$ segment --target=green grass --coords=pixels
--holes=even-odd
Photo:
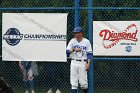
[[[123,90],[111,89],[97,89],[92,93],[139,93],[139,92],[135,90],[136,91],[132,90],[134,91],[127,90]]]
[[[38,93],[48,93],[46,92],[50,89],[49,88],[41,87],[42,88],[37,87],[36,89],[35,87],[35,92]],[[15,87],[13,88],[14,92],[15,93],[24,93],[25,92],[24,88],[20,87]],[[63,93],[70,93],[70,89],[61,89],[59,90]],[[55,93],[55,92],[54,91],[54,93]]]
[[[110,89],[97,89],[92,92],[94,93],[138,93],[140,92],[136,91],[122,90]],[[46,92],[50,89],[43,87],[45,88],[41,87],[42,88],[37,87],[35,90],[36,93],[48,93]],[[14,93],[24,93],[25,92],[23,88],[19,87],[15,87],[14,89]],[[70,93],[70,89],[66,88],[68,89],[64,88],[66,89],[60,89],[62,93]],[[79,89],[79,93],[82,93],[81,89],[80,91]],[[55,93],[55,92],[54,91],[54,93]]]

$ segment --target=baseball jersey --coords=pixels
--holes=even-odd
[[[71,39],[69,43],[68,42],[67,50],[78,48],[81,48],[81,51],[79,52],[73,51],[70,55],[71,58],[74,59],[87,59],[87,55],[88,53],[92,53],[92,50],[91,45],[88,39],[84,38],[83,37],[82,41],[78,42],[76,38],[72,38],[74,39]]]

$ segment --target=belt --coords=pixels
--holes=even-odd
[[[82,61],[87,61],[87,59],[73,59],[71,60]]]

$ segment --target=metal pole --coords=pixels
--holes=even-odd
[[[92,0],[88,0],[88,34],[91,45],[93,46],[93,40],[92,39],[93,35],[92,37],[93,33],[92,35],[93,26],[93,22],[92,19],[93,21],[92,8]],[[94,84],[93,79],[93,68],[94,66],[93,59],[91,59],[90,69],[89,72],[89,77],[88,75],[89,79],[89,93],[94,93],[93,84]]]
[[[75,27],[79,26],[79,1],[81,0],[75,0]]]

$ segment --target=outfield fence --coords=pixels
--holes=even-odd
[[[92,38],[92,22],[93,20],[100,21],[125,21],[138,20],[139,22],[140,16],[140,1],[138,0],[82,0],[29,0],[4,0],[0,1],[0,14],[1,12],[0,21],[1,25],[2,23],[2,13],[58,13],[68,13],[67,34],[67,44],[73,36],[72,32],[75,26],[80,26],[84,28],[84,37],[88,38],[93,45]],[[123,57],[117,56],[119,57],[106,57],[100,56],[98,57],[93,57],[89,73],[89,93],[139,93],[140,89],[140,62],[139,64],[140,59],[139,57],[131,56]],[[35,79],[35,89],[36,93],[47,93],[47,91],[51,88],[57,89],[58,88],[60,89],[62,93],[70,93],[70,77],[69,79],[70,71],[70,61],[69,59],[67,63],[59,62],[37,62],[38,66],[39,74]],[[2,61],[2,57],[0,57],[0,72],[12,87],[14,89],[15,93],[24,93],[24,90],[22,80],[22,75],[19,68],[18,63],[19,62],[8,62]],[[1,35],[2,33],[2,24],[1,26]],[[1,42],[1,46],[2,44],[2,38],[1,36]],[[2,50],[2,46],[1,47],[1,52]],[[2,56],[2,51],[1,54]]]

